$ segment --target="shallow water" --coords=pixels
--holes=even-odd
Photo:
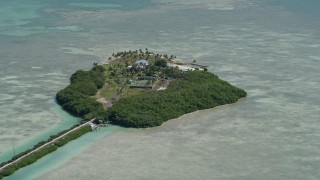
[[[71,127],[76,124],[79,123],[80,119],[71,116],[63,110],[62,110],[60,106],[56,104],[52,99],[48,104],[52,106],[49,110],[54,113],[60,118],[61,118],[61,121],[54,126],[45,130],[45,131],[39,134],[32,136],[34,137],[24,139],[24,142],[22,139],[22,143],[17,145],[17,144],[12,143],[15,141],[12,141],[11,148],[13,148],[6,152],[1,154],[0,159],[1,163],[11,159],[14,155],[24,151],[28,149],[30,149],[36,144],[41,141],[46,140],[51,136]],[[19,134],[15,134],[17,139],[19,139]],[[18,129],[20,127],[14,127]],[[19,130],[15,130],[16,133]],[[5,138],[5,136],[2,137]]]
[[[182,59],[190,61],[196,58],[199,62],[210,66],[210,70],[231,83],[248,91],[248,97],[235,104],[190,114],[169,122],[160,127],[142,130],[133,130],[129,129],[109,135],[85,147],[81,152],[77,151],[74,156],[65,159],[64,165],[49,161],[40,173],[36,167],[27,167],[25,171],[30,172],[29,179],[93,179],[175,179],[319,179],[320,157],[319,149],[320,125],[320,104],[318,98],[320,75],[320,46],[318,1],[303,2],[299,0],[271,1],[243,0],[208,0],[114,1],[67,1],[48,1],[27,1],[1,1],[0,12],[6,12],[7,16],[0,16],[0,105],[0,152],[12,152],[12,142],[17,146],[32,141],[33,137],[41,136],[64,120],[50,109],[54,105],[50,102],[57,91],[68,84],[68,78],[76,69],[83,68],[88,69],[92,63],[103,61],[114,52],[131,49],[148,48],[160,53],[171,53]],[[41,174],[54,168],[54,173]]]
[[[72,141],[63,147],[39,160],[35,163],[19,170],[12,175],[6,178],[6,180],[29,179],[33,179],[38,176],[42,175],[45,172],[49,172],[52,168],[56,168],[64,164],[68,160],[73,157],[77,154],[84,151],[86,149],[96,141],[104,137],[106,137],[112,133],[117,132],[122,132],[123,128],[116,126],[111,126],[107,128],[101,128],[98,130],[91,133],[88,133],[74,141]]]

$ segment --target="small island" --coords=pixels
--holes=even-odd
[[[197,64],[195,59],[189,63],[181,62],[177,61],[175,56],[163,54],[156,54],[147,50],[144,51],[140,50],[120,52],[112,55],[107,64],[99,65],[95,62],[92,69],[88,71],[80,70],[76,71],[70,78],[70,85],[57,93],[56,98],[57,102],[68,112],[73,115],[85,119],[81,123],[67,130],[63,131],[51,136],[45,141],[41,141],[32,148],[13,156],[11,160],[0,164],[0,180],[4,177],[9,176],[21,168],[31,164],[46,155],[55,151],[69,142],[80,137],[88,132],[111,123],[125,127],[142,128],[159,126],[164,122],[195,111],[212,108],[217,106],[236,102],[247,95],[245,91],[231,85],[227,82],[220,79],[212,73],[208,72],[208,67]]]
[[[141,50],[119,52],[111,56],[107,64],[99,65],[95,63],[90,71],[77,70],[70,78],[71,84],[64,89],[58,92],[56,97],[57,101],[65,110],[74,115],[86,119],[96,118],[98,123],[110,122],[113,124],[125,127],[144,128],[158,126],[164,122],[169,120],[194,111],[212,108],[221,105],[233,103],[246,96],[247,94],[244,90],[237,88],[222,80],[212,73],[208,72],[208,67],[197,64],[195,60],[189,63],[186,63],[177,61],[175,56],[163,54],[156,54],[147,50],[143,51]]]

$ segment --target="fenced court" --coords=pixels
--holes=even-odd
[[[152,88],[153,85],[156,80],[156,78],[152,77],[148,77],[144,78],[140,78],[136,80],[131,82],[130,88]]]

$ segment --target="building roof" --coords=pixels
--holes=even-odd
[[[139,64],[148,65],[148,61],[143,59],[141,59],[137,61],[136,60],[135,64]]]

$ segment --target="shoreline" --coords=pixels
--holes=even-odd
[[[113,134],[110,136],[104,136],[103,138],[99,139],[93,143],[86,149],[67,161],[60,166],[56,167],[53,172],[48,171],[35,179],[40,180],[48,178],[49,180],[54,179],[57,177],[54,172],[58,172],[62,174],[69,172],[67,176],[57,176],[62,178],[78,177],[76,178],[82,177],[86,178],[91,177],[96,178],[99,176],[93,176],[104,168],[98,168],[98,170],[90,167],[94,165],[104,166],[111,171],[108,173],[102,173],[103,176],[108,174],[107,178],[114,179],[120,172],[113,168],[109,169],[112,163],[116,163],[116,167],[123,163],[127,158],[135,164],[142,161],[135,159],[131,159],[136,156],[143,157],[144,151],[140,152],[144,146],[148,144],[150,139],[156,138],[158,143],[151,144],[151,146],[147,148],[147,156],[152,154],[156,147],[160,148],[159,152],[165,153],[159,156],[166,155],[166,150],[171,147],[170,144],[163,144],[160,137],[164,135],[163,133],[167,134],[167,136],[172,136],[171,132],[178,136],[185,136],[180,132],[183,124],[187,123],[192,126],[190,123],[194,117],[201,117],[201,114],[207,114],[213,111],[236,105],[246,100],[246,98],[241,98],[238,102],[219,106],[213,108],[192,112],[166,122],[159,126],[151,128],[126,128],[117,134]],[[119,159],[118,154],[112,152],[117,150],[124,145],[126,150],[120,150],[121,154],[126,152],[125,157],[119,161],[113,162],[114,158]],[[75,170],[75,169],[87,168],[89,175]],[[105,156],[98,158],[99,154],[109,153],[109,156]],[[94,153],[90,154],[94,149],[98,149]],[[178,128],[177,132],[173,129]],[[133,174],[134,170],[129,172]],[[126,172],[124,176],[129,175]],[[127,168],[132,166],[126,165]],[[133,141],[133,145],[129,143]],[[136,154],[131,155],[131,152]],[[157,166],[162,164],[160,164],[152,166]],[[139,170],[142,170],[138,167]]]
[[[165,122],[159,126],[155,127],[143,128],[126,128],[122,127],[120,128],[129,129],[135,129],[137,130],[142,129],[149,130],[157,128],[162,128],[167,125],[166,124],[171,122],[175,122],[180,119],[186,117],[190,116],[193,114],[199,113],[207,111],[210,111],[225,107],[235,105],[242,101],[243,101],[248,97],[245,97],[241,98],[237,101],[235,103],[229,104],[221,105],[211,108],[207,109],[199,110],[185,114],[183,114],[183,115],[173,119],[171,119]],[[10,164],[20,161],[21,158],[22,160],[24,156],[28,156],[28,155],[41,149],[42,147],[48,145],[46,144],[50,144],[56,140],[57,138],[53,140],[27,154],[20,158],[19,158],[13,162],[9,163]],[[13,176],[16,174],[20,175],[17,173],[15,173],[11,175],[5,177],[9,180],[12,179],[7,177],[12,177],[13,179],[17,176]],[[46,155],[38,160],[39,161],[52,154],[56,152],[55,150],[53,153],[50,153]],[[83,126],[88,123],[89,122],[82,124],[76,128],[75,129],[79,128]],[[92,143],[95,143],[100,140],[97,139],[97,141],[92,141]],[[31,167],[33,164],[37,164],[37,162],[30,164]],[[25,169],[30,166],[25,166],[27,167],[23,167],[22,169]],[[56,166],[52,168],[56,168],[59,166],[53,165],[51,166]],[[80,137],[73,140],[75,141],[79,139],[80,139]],[[5,169],[5,166],[9,165],[8,164],[4,166],[1,168]],[[104,134],[102,138],[106,137],[105,136]],[[57,149],[62,149],[64,146],[60,148]],[[67,135],[65,134],[61,135],[63,136]],[[67,134],[71,132],[71,131],[67,133]],[[78,154],[74,154],[74,156],[76,155]],[[44,173],[46,172],[42,172],[42,174]],[[19,172],[21,171],[16,170]],[[87,134],[89,133],[84,133]],[[58,138],[60,138],[59,136]],[[69,144],[68,142],[67,144]],[[80,151],[79,153],[81,153]],[[25,171],[27,171],[26,169]]]
[[[50,99],[47,103],[52,104],[49,111],[52,111],[61,120],[54,125],[33,137],[21,144],[15,146],[13,150],[9,150],[1,154],[1,163],[0,161],[1,166],[0,179],[2,178],[1,174],[8,169],[12,169],[10,165],[13,161],[17,163],[14,165],[14,169],[20,161],[25,161],[21,159],[31,159],[25,155],[21,156],[21,154],[28,152],[30,152],[26,154],[31,154],[31,150],[34,154],[38,154],[43,152],[50,148],[46,147],[44,150],[40,149],[34,150],[36,145],[37,146],[42,143],[41,142],[47,141],[52,137],[64,131],[69,129],[79,123],[79,118],[72,116],[61,108],[54,100],[55,99]],[[20,170],[27,166],[22,167],[17,169],[16,171]],[[15,157],[14,155],[12,151],[14,150],[15,151]],[[13,158],[19,156],[21,157],[15,159]],[[12,175],[8,176],[4,176],[7,178],[11,176]],[[8,166],[8,163],[10,167],[6,167]]]
[[[217,75],[211,73],[204,69],[188,67],[178,64],[169,64],[172,60],[174,56],[150,53],[147,49],[145,53],[141,50],[119,52],[112,55],[115,59],[110,58],[106,65],[110,64],[110,68],[94,63],[92,69],[88,71],[78,70],[70,77],[70,84],[56,94],[56,103],[65,111],[76,116],[88,121],[61,132],[52,136],[47,140],[40,142],[32,148],[25,151],[15,156],[10,160],[1,164],[0,175],[9,176],[21,168],[33,163],[73,140],[88,132],[88,127],[83,134],[77,136],[78,131],[83,127],[95,121],[99,124],[111,122],[122,127],[141,128],[149,128],[163,125],[167,121],[179,118],[189,114],[203,110],[212,109],[225,105],[237,103],[241,99],[247,96],[247,93],[242,89],[235,87],[223,80],[219,79]],[[126,78],[130,78],[129,71],[131,71],[131,78],[145,73],[145,77],[151,78],[158,75],[164,79],[171,78],[178,79],[170,89],[160,94],[154,92],[146,94],[133,95],[123,99],[120,98],[122,91],[126,86]],[[114,83],[118,84],[121,88],[114,100],[118,102],[106,110],[98,100],[105,97],[100,96],[100,92],[105,86],[108,80],[115,77],[119,78],[121,74],[125,80],[121,83],[113,79]],[[148,99],[158,99],[166,108],[161,109],[161,112],[154,110],[154,105]],[[145,108],[149,108],[148,115],[136,116]],[[135,100],[148,102],[139,106],[135,106],[134,101]],[[169,95],[174,95],[177,101],[172,101]],[[129,109],[124,104],[129,106],[131,113],[127,114],[126,109]],[[74,132],[75,138],[66,136]],[[112,68],[111,64],[114,60],[116,66]],[[90,97],[95,96],[95,101]],[[179,88],[180,94],[176,94]],[[181,94],[187,94],[187,98]],[[91,124],[91,130],[95,129]],[[47,147],[52,144],[54,147]],[[36,154],[39,153],[34,157],[30,156]],[[193,86],[195,82],[198,86]],[[180,90],[181,85],[184,89]],[[150,60],[143,60],[150,58]],[[128,68],[130,64],[131,69]]]
[[[230,106],[233,106],[238,104],[247,99],[247,97],[242,97],[244,98],[241,98],[236,102],[230,104],[220,105],[212,108],[199,110],[185,114],[182,115],[176,118],[171,119],[165,122],[161,125],[156,127],[142,128],[137,128],[140,129],[148,129],[159,128],[165,125],[165,124],[179,120],[181,118],[183,118],[194,114],[197,113],[207,112],[223,108]]]
[[[101,130],[91,133],[87,133],[77,139],[72,141],[58,149],[58,150],[51,153],[38,160],[37,162],[23,168],[11,175],[6,177],[5,180],[28,179],[36,179],[53,170],[62,166],[73,158],[89,148],[95,143],[100,140],[115,133],[125,130],[124,128],[117,126],[112,125],[107,128],[102,128]]]
[[[64,160],[65,161],[57,165],[51,165],[50,164],[51,168],[49,168],[44,172],[39,173],[38,175],[32,176],[30,177],[37,179],[43,179],[47,174],[51,174],[50,170],[58,170],[63,169],[66,165],[67,167],[69,163],[73,161],[73,159],[80,155],[89,151],[93,148],[98,144],[108,141],[108,136],[114,136],[115,134],[114,133],[129,133],[130,134],[135,132],[137,136],[142,131],[148,132],[154,130],[155,132],[159,129],[167,127],[169,123],[177,123],[185,121],[190,115],[190,117],[194,116],[199,113],[204,113],[223,108],[236,105],[241,102],[246,100],[247,97],[245,97],[240,99],[236,102],[231,104],[221,105],[213,108],[201,110],[185,114],[177,118],[175,118],[165,122],[161,125],[156,127],[144,128],[126,128],[118,126],[116,126],[116,127],[121,128],[116,131],[112,131],[115,132],[113,133],[107,134],[102,135],[100,138],[95,139],[95,140],[90,142],[90,144],[86,144],[86,147],[84,148],[80,151]],[[75,141],[81,141],[80,138],[71,143],[67,145],[66,144],[66,148],[75,149],[69,146],[74,146],[74,144],[72,144],[77,142]],[[25,172],[21,172],[21,174],[16,174],[20,176],[13,176],[16,177],[24,177],[24,173],[28,174],[27,173],[28,169],[22,169]],[[34,165],[30,165],[30,170],[31,169],[36,169],[36,167],[31,167]],[[43,161],[39,162],[39,164],[42,164],[46,157],[45,158],[44,156]],[[108,131],[108,128],[104,128],[104,131]],[[14,180],[14,178],[10,178],[7,180]],[[60,153],[59,150],[57,151],[53,153]],[[49,157],[47,158],[54,159],[54,157]],[[114,124],[110,127],[115,127]],[[52,156],[55,156],[55,154],[52,154]],[[64,147],[60,149],[63,150]],[[85,136],[88,135],[87,133]],[[47,156],[51,156],[51,153],[50,155]]]
[[[77,131],[86,126],[90,123],[94,121],[96,119],[93,119],[89,121],[78,126],[77,126],[74,128],[55,138],[47,142],[39,147],[36,148],[32,150],[26,154],[16,159],[11,162],[5,164],[4,166],[0,167],[0,174],[3,170],[4,171],[11,166],[15,165],[19,163],[24,160],[24,159],[29,157],[42,150],[46,148],[50,145],[54,145],[58,140],[58,142],[62,139],[67,137],[69,135]],[[40,157],[39,159],[41,159]]]
[[[16,155],[27,150],[31,148],[39,142],[47,139],[52,135],[62,131],[66,129],[68,129],[73,126],[79,122],[78,118],[72,116],[61,108],[61,106],[55,102],[53,98],[47,101],[50,105],[50,111],[54,113],[54,114],[61,120],[50,127],[41,132],[36,134],[30,138],[25,141],[19,142],[15,144],[14,143]],[[6,161],[10,160],[13,156],[13,149],[11,148],[7,148],[9,149],[1,153],[0,154],[0,163],[6,162]]]

